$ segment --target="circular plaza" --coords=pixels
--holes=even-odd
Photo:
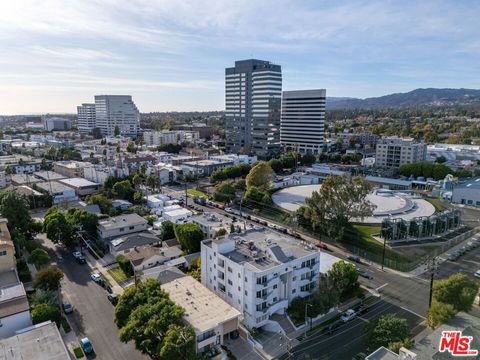
[[[373,215],[363,219],[357,219],[357,222],[368,223],[372,224],[376,223],[380,223],[386,218],[391,217],[393,218],[400,217],[405,220],[409,220],[418,217],[429,216],[435,213],[435,209],[433,205],[421,198],[406,193],[383,189],[374,189],[371,193],[367,195],[367,199],[374,207]],[[305,204],[305,199],[311,196],[314,191],[319,191],[321,187],[320,183],[315,185],[303,185],[290,187],[277,191],[272,195],[272,199],[275,204],[285,210],[292,212]]]

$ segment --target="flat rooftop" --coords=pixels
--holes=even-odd
[[[7,360],[71,360],[69,355],[55,323],[48,322],[38,324],[26,329],[22,330],[12,337],[0,340],[0,360]]]
[[[184,320],[193,327],[196,334],[198,335],[214,328],[218,325],[240,316],[240,312],[219,297],[214,293],[190,276],[184,276],[176,279],[160,286],[169,294],[170,299],[185,310]]]
[[[218,243],[235,241],[235,250],[221,254],[238,264],[249,264],[258,269],[263,270],[274,267],[301,257],[312,255],[317,252],[317,249],[311,245],[304,244],[298,240],[288,235],[282,234],[264,228],[254,227],[242,233],[233,233],[211,240],[207,240],[203,242],[206,246],[210,246],[214,242]],[[271,252],[273,256],[267,256],[267,251]]]
[[[205,213],[192,217],[192,221],[196,222],[205,226],[218,227],[219,227],[232,224],[232,220],[220,214],[216,213]]]
[[[41,182],[36,184],[36,186],[43,190],[44,190],[51,194],[51,195],[63,193],[66,191],[72,191],[74,190],[70,187],[57,181],[44,181],[46,182]]]
[[[62,179],[58,181],[68,186],[76,188],[93,187],[97,187],[100,185],[97,183],[95,183],[83,178],[77,178],[72,178]]]
[[[99,226],[102,226],[106,230],[116,229],[120,227],[137,225],[141,224],[145,224],[148,222],[144,218],[135,213],[127,214],[109,218],[104,220],[99,221]]]
[[[51,180],[57,180],[64,179],[67,177],[63,175],[55,172],[53,171],[37,171],[39,172],[35,172],[34,174],[36,177],[46,181]]]

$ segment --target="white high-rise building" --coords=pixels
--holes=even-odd
[[[288,151],[295,151],[304,154],[309,153],[314,154],[318,154],[322,152],[324,141],[324,133],[325,111],[326,89],[317,89],[314,90],[284,91],[282,99],[281,128],[280,134],[282,147]]]
[[[137,136],[140,128],[140,113],[130,95],[95,95],[96,126],[101,130],[103,136],[113,136],[115,133],[115,129],[118,127],[121,136],[135,137]]]
[[[86,134],[90,134],[96,125],[95,104],[93,103],[85,103],[77,107],[77,128],[80,133]]]
[[[425,143],[421,142],[417,142],[412,138],[401,138],[393,136],[384,138],[378,141],[376,145],[376,149],[375,166],[384,167],[398,167],[404,164],[423,162],[426,160],[427,147]]]
[[[226,90],[225,119],[226,143],[227,150],[232,153],[246,152],[251,153],[263,158],[278,154],[280,150],[280,116],[282,83],[281,66],[273,64],[268,61],[249,59],[235,62],[235,67],[225,69],[225,75]]]
[[[245,325],[250,328],[267,326],[271,323],[270,316],[274,314],[284,314],[290,303],[294,298],[308,296],[312,290],[318,287],[320,268],[320,252],[316,250],[314,246],[305,246],[292,237],[262,228],[260,229],[250,229],[242,233],[233,233],[214,239],[203,241],[201,245],[201,280],[203,284],[233,306],[243,313]]]

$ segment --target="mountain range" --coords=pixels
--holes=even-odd
[[[403,93],[396,93],[379,97],[374,97],[362,99],[358,98],[340,97],[327,97],[326,102],[326,106],[327,110],[344,109],[358,109],[393,108],[408,107],[431,106],[454,106],[473,105],[480,106],[480,90],[475,89],[425,88],[420,88],[409,92]]]

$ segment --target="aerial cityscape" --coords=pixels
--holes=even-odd
[[[360,1],[171,1],[167,0],[49,1],[20,0],[0,3],[0,44],[3,51],[0,70],[0,354],[1,360],[183,360],[405,360],[480,359],[480,151],[479,2],[427,1],[418,2]]]

